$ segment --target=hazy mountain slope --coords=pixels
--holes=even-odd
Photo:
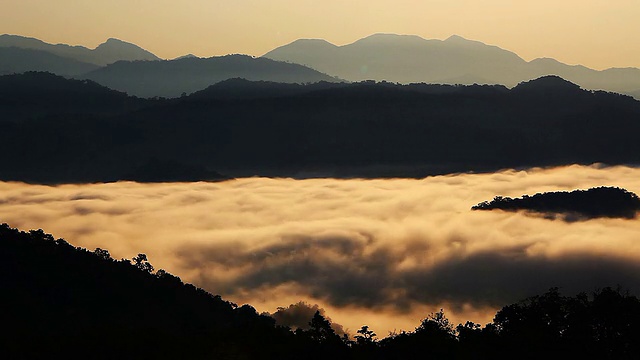
[[[22,73],[28,71],[44,71],[67,76],[79,75],[96,69],[100,66],[58,56],[45,51],[26,49],[14,47],[0,47],[0,75],[18,73]]]
[[[466,40],[458,36],[453,36],[446,40],[427,40],[416,36],[381,34],[376,34],[344,46],[336,46],[322,40],[298,40],[268,52],[263,57],[303,64],[323,72],[353,81],[369,79],[406,83],[418,82],[459,84],[501,84],[511,87],[522,81],[528,80],[547,75],[558,75],[589,89],[599,89],[620,92],[636,91],[640,86],[640,69],[633,68],[598,71],[581,66],[570,66],[551,59],[538,59],[527,62],[511,52],[475,41]]]
[[[599,71],[587,68],[580,65],[567,65],[553,59],[543,58],[530,61],[528,67],[531,78],[547,75],[557,75],[563,78],[576,83],[587,89],[595,89],[613,91],[623,93],[637,90],[640,86],[640,69],[634,68],[615,68]]]
[[[0,36],[0,47],[16,47],[20,48],[45,51],[58,56],[92,64],[103,66],[117,61],[124,60],[134,61],[137,60],[160,60],[157,56],[141,48],[136,45],[112,38],[108,40],[94,49],[89,49],[82,46],[72,46],[64,44],[49,44],[37,39],[14,35],[4,34]]]
[[[454,36],[444,41],[423,39],[417,36],[382,34],[376,34],[347,45],[338,47],[321,40],[299,40],[269,52],[263,57],[284,61],[305,64],[320,71],[353,81],[370,79],[404,83],[419,82],[438,82],[445,83],[449,80],[465,76],[480,76],[490,83],[500,83],[512,85],[516,82],[509,74],[514,70],[505,70],[524,66],[526,62],[513,53],[477,42],[467,40]]]
[[[207,58],[184,58],[177,60],[145,62],[118,62],[86,74],[84,78],[90,79],[108,87],[142,97],[177,97],[184,93],[189,94],[221,81],[233,78],[242,78],[250,80],[260,80],[287,83],[304,83],[324,81],[335,82],[337,79],[300,65],[280,62],[264,58],[254,58],[244,55],[227,55],[227,56]]]

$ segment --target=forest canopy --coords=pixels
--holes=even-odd
[[[512,211],[523,210],[545,214],[551,217],[555,214],[562,215],[566,221],[597,218],[621,218],[630,219],[635,218],[637,213],[640,209],[640,200],[636,194],[625,189],[614,187],[597,187],[586,190],[563,191],[539,193],[532,196],[524,195],[519,198],[496,196],[493,200],[482,202],[472,207],[473,210],[496,210]]]

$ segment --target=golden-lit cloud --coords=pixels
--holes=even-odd
[[[426,315],[442,308],[456,320],[489,321],[497,308],[527,296],[539,294],[554,286],[569,294],[618,284],[640,294],[640,220],[598,219],[568,223],[520,213],[470,210],[471,206],[498,195],[514,197],[546,191],[584,189],[597,186],[618,186],[640,194],[640,170],[626,167],[571,166],[563,168],[438,176],[423,179],[359,180],[312,179],[308,180],[249,178],[217,183],[188,183],[142,184],[127,182],[103,184],[47,186],[0,182],[0,221],[22,229],[41,228],[80,247],[108,249],[115,258],[129,258],[145,252],[152,263],[231,301],[252,304],[260,311],[275,312],[277,308],[304,301],[325,308],[329,316],[352,331],[366,323],[381,335],[392,329],[412,330]]]

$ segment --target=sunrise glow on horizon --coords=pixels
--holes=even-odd
[[[616,67],[640,67],[640,46],[636,38],[640,33],[640,3],[634,0],[604,1],[513,1],[493,0],[481,2],[465,0],[397,1],[379,0],[347,2],[332,0],[322,2],[277,0],[267,2],[252,0],[214,2],[203,0],[190,0],[178,2],[162,0],[141,0],[134,3],[122,0],[102,1],[59,0],[54,2],[39,0],[9,0],[0,5],[0,34],[5,33],[33,37],[52,43],[65,43],[93,48],[111,37],[134,43],[166,59],[191,53],[204,57],[234,53],[242,53],[257,56],[300,38],[321,38],[337,45],[344,45],[375,33],[413,34],[428,39],[445,39],[454,34],[513,51],[526,60],[542,57],[550,57],[569,64],[580,64],[597,69]]]

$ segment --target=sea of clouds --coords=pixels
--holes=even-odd
[[[640,296],[640,220],[602,219],[568,222],[518,212],[470,211],[471,206],[498,195],[514,197],[546,191],[584,189],[596,186],[618,186],[640,194],[640,169],[626,167],[572,166],[552,169],[512,170],[488,174],[462,174],[413,179],[346,180],[328,179],[307,180],[250,178],[219,182],[142,184],[130,182],[99,184],[48,186],[0,181],[0,221],[23,230],[40,228],[79,247],[108,249],[115,258],[131,258],[139,253],[147,254],[152,264],[238,304],[249,303],[261,311],[275,312],[279,308],[306,301],[311,306],[319,304],[331,318],[352,333],[365,323],[382,336],[395,329],[413,330],[425,316],[442,308],[456,322],[471,320],[486,324],[500,307],[557,286],[565,295],[619,285]]]

